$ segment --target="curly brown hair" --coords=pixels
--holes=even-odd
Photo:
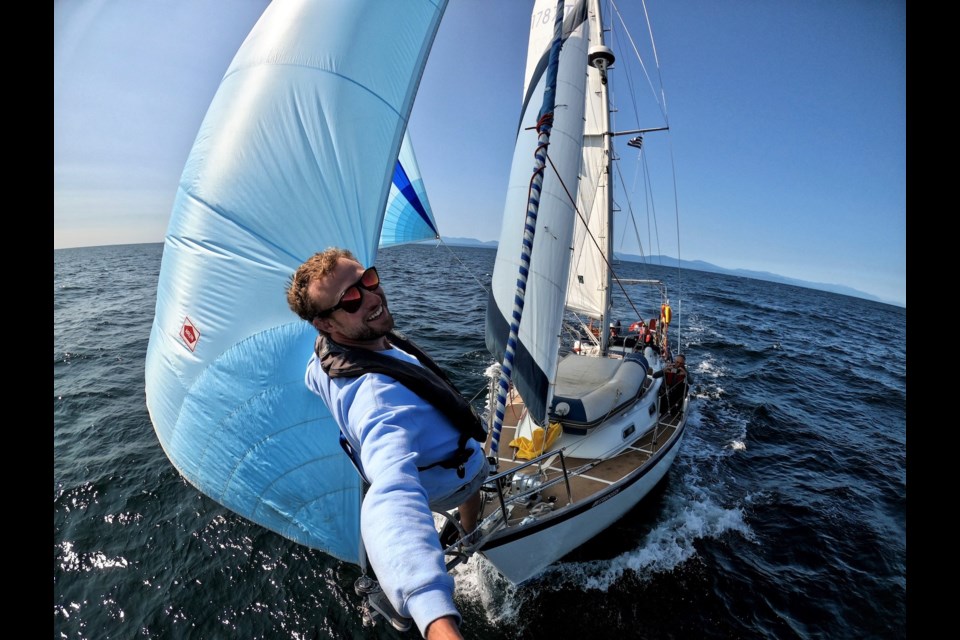
[[[335,247],[331,247],[323,251],[316,253],[302,264],[291,277],[286,293],[289,308],[300,317],[308,322],[312,322],[320,311],[309,297],[309,286],[312,281],[321,279],[333,272],[339,259],[346,258],[350,260],[357,261],[355,257],[349,250]]]

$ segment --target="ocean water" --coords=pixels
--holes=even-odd
[[[455,570],[464,637],[482,639],[595,638],[903,638],[907,636],[906,523],[906,360],[903,340],[879,340],[907,322],[904,308],[792,286],[687,270],[622,263],[621,276],[665,279],[674,303],[673,346],[678,338],[695,381],[687,433],[675,464],[658,488],[618,523],[529,584],[513,588],[478,557]],[[162,244],[144,244],[54,251],[54,603],[54,638],[126,638],[267,639],[417,638],[417,632],[398,633],[387,625],[363,626],[353,585],[358,569],[296,544],[230,513],[185,483],[166,458],[153,431],[144,401],[144,359],[153,316]],[[424,345],[479,408],[485,404],[486,370],[494,361],[484,348],[483,317],[494,252],[488,249],[417,245],[382,250],[377,263],[399,328]]]

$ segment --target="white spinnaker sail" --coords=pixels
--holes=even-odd
[[[279,0],[270,4],[233,59],[208,111],[184,169],[165,241],[154,320],[146,358],[145,387],[148,409],[163,450],[184,478],[212,499],[247,518],[293,540],[351,562],[359,562],[360,479],[338,443],[338,429],[322,401],[307,390],[302,377],[317,331],[289,311],[284,293],[292,272],[310,255],[331,245],[349,248],[363,264],[374,264],[386,208],[410,108],[447,0],[406,0],[402,3],[373,0]]]
[[[545,419],[558,360],[559,335],[563,317],[575,216],[570,194],[576,197],[578,175],[581,159],[588,39],[585,1],[579,0],[566,5],[563,31],[564,37],[558,73],[553,129],[550,136],[549,157],[539,201],[539,209],[512,378],[531,413],[539,423]],[[543,76],[553,34],[556,0],[537,0],[533,10],[524,88],[522,113],[512,165],[487,314],[487,347],[502,359],[507,338],[516,292],[534,153],[537,147],[537,131],[530,129],[536,125],[545,87]]]

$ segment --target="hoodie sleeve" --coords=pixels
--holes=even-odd
[[[390,378],[377,374],[368,374],[345,385],[341,408],[350,407],[344,417],[349,431],[348,437],[358,443],[362,465],[370,484],[361,508],[361,531],[368,557],[383,591],[401,614],[413,618],[422,634],[433,620],[449,614],[461,619],[453,601],[454,579],[447,573],[427,494],[420,481],[418,445],[422,433],[436,432],[439,414],[413,393]]]

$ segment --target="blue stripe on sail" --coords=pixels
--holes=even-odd
[[[394,181],[394,187],[391,191],[391,197],[386,209],[379,242],[379,248],[402,244],[438,238],[439,234],[429,214],[425,209],[416,190],[411,185],[402,191]]]
[[[410,181],[401,163],[397,162],[394,174],[393,182],[418,214],[424,223],[437,235],[438,232],[431,218],[427,213],[416,191]]]
[[[439,233],[429,203],[425,186],[420,176],[420,172],[409,136],[405,132],[397,161],[392,174],[390,190],[380,235],[380,247],[439,238]]]

